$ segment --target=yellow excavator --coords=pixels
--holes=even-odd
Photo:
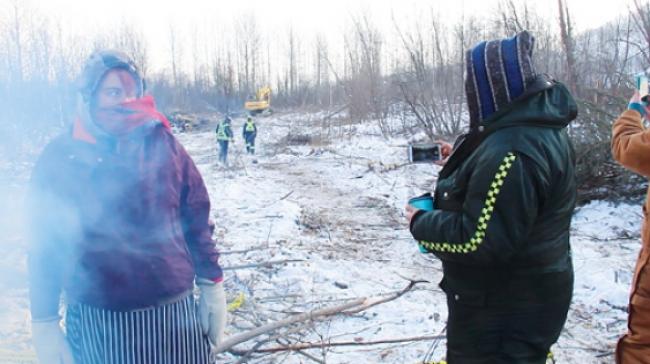
[[[269,110],[270,112],[271,92],[270,87],[263,87],[257,90],[256,99],[252,98],[244,103],[244,107],[250,114],[254,115]]]

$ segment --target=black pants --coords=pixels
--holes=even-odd
[[[533,301],[509,302],[500,300],[500,303],[492,303],[488,300],[481,302],[481,300],[458,302],[456,294],[446,293],[449,313],[447,331],[447,363],[455,364],[544,364],[551,346],[557,341],[566,320],[571,298],[571,291],[561,290],[555,296],[543,301]]]

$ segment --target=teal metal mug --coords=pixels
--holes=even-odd
[[[428,192],[420,196],[412,198],[408,200],[408,204],[414,208],[426,211],[430,211],[434,209],[433,199],[430,193]],[[428,252],[418,241],[418,246],[421,253],[428,253]]]
[[[433,199],[430,193],[426,193],[420,196],[409,199],[408,204],[418,209],[429,211],[433,210]]]

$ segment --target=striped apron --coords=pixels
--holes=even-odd
[[[123,312],[101,309],[78,303],[68,305],[66,311],[66,326],[67,336],[77,364],[210,364],[210,346],[207,337],[203,335],[197,316],[197,310],[193,295],[189,295],[175,302],[155,307]]]

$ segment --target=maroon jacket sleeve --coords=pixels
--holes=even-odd
[[[26,220],[28,243],[28,259],[30,306],[32,320],[46,320],[58,317],[59,313],[59,304],[62,288],[62,275],[63,269],[61,257],[62,251],[59,235],[57,231],[66,226],[65,216],[67,210],[62,202],[58,199],[52,188],[56,181],[51,174],[45,156],[49,156],[51,148],[47,148],[34,168],[25,202],[27,211]]]
[[[223,273],[218,261],[219,255],[212,237],[214,225],[210,220],[210,204],[208,192],[199,171],[191,158],[183,148],[179,146],[181,161],[181,165],[183,169],[182,178],[181,205],[180,210],[184,235],[194,262],[197,277],[205,278],[218,282],[223,279]]]

